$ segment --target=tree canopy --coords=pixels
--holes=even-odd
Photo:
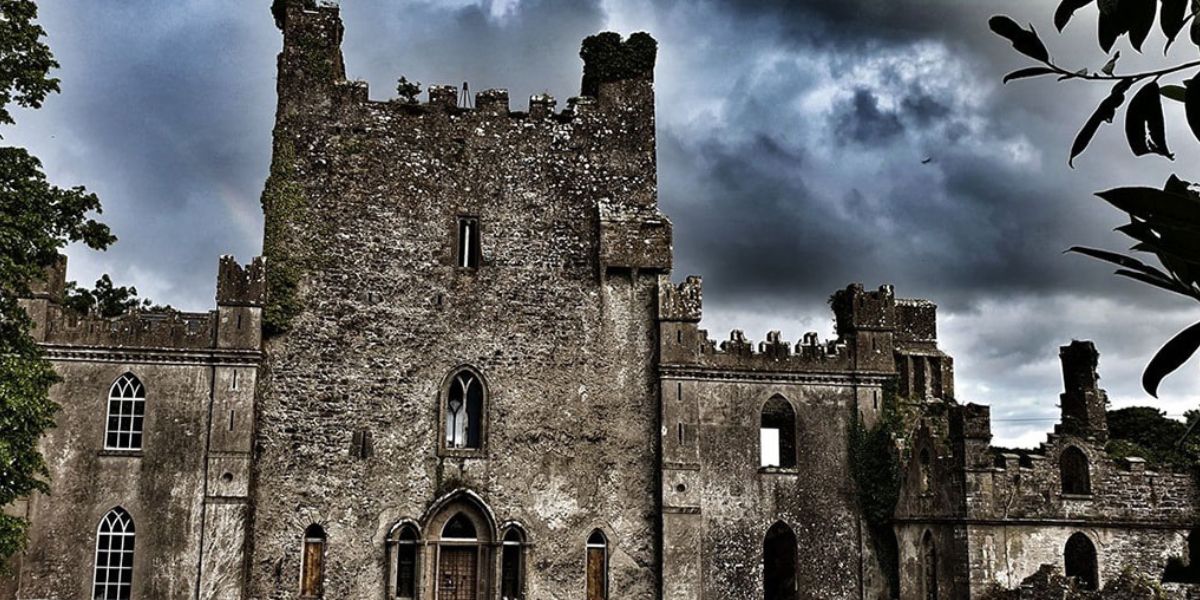
[[[0,147],[0,506],[6,506],[34,492],[48,492],[45,461],[38,449],[38,442],[45,431],[52,426],[58,407],[49,398],[49,388],[58,378],[28,334],[30,321],[17,300],[28,292],[30,282],[43,275],[45,268],[56,262],[59,250],[76,241],[94,249],[104,249],[115,240],[108,228],[89,216],[100,211],[99,199],[81,187],[61,188],[49,183],[38,159],[19,147]],[[31,0],[0,0],[0,124],[14,124],[11,105],[38,109],[49,93],[59,91],[59,81],[48,74],[57,65],[49,48],[42,39],[46,33],[37,22],[37,5]],[[25,546],[26,519],[0,513],[0,566]]]

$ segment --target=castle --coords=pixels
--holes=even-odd
[[[737,331],[718,345],[701,327],[702,285],[697,276],[673,283],[671,223],[657,206],[652,39],[642,34],[584,55],[583,93],[560,112],[551,96],[533,96],[526,112],[511,111],[505,90],[480,91],[471,110],[460,107],[456,87],[432,86],[427,103],[369,100],[366,84],[347,80],[340,48],[343,30],[337,7],[290,1],[276,17],[283,33],[272,166],[263,196],[265,257],[244,266],[221,258],[214,312],[130,314],[113,319],[74,314],[61,306],[66,264],[57,264],[22,303],[36,324],[32,333],[64,380],[51,390],[62,411],[43,445],[54,490],[5,509],[31,519],[29,548],[0,582],[0,598],[39,599],[627,599],[920,599],[977,597],[995,583],[1010,588],[1048,562],[1098,586],[1127,564],[1158,574],[1169,556],[1186,555],[1194,490],[1190,478],[1105,459],[1103,397],[1096,384],[1094,349],[1067,347],[1063,425],[1038,456],[994,458],[986,408],[955,403],[952,361],[937,345],[935,305],[853,285],[833,294],[837,339],[822,341],[812,332],[793,344],[774,332],[756,344]],[[917,432],[903,452],[905,478],[890,541],[872,534],[859,510],[847,447],[851,427],[879,422],[898,397],[918,408]],[[1063,550],[1090,544],[1091,563]]]

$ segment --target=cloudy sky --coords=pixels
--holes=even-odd
[[[997,443],[1033,446],[1053,424],[1061,385],[1056,348],[1074,338],[1097,341],[1104,384],[1116,406],[1154,403],[1174,416],[1200,404],[1200,370],[1194,362],[1166,381],[1156,402],[1139,390],[1140,370],[1159,343],[1200,316],[1195,304],[1111,276],[1109,267],[1061,251],[1074,243],[1123,248],[1125,241],[1109,230],[1125,221],[1090,193],[1118,185],[1160,185],[1172,171],[1196,180],[1200,145],[1188,135],[1180,108],[1168,106],[1168,134],[1177,159],[1130,158],[1119,125],[1106,128],[1072,171],[1065,162],[1073,134],[1107,90],[1086,84],[1036,80],[1000,85],[1002,74],[1025,63],[986,27],[987,16],[1001,12],[1036,26],[1061,64],[1097,70],[1107,60],[1095,43],[1095,8],[1083,11],[1061,36],[1053,34],[1051,0],[342,0],[349,75],[370,82],[372,98],[390,98],[399,75],[428,84],[470,82],[472,88],[507,87],[515,100],[546,90],[562,100],[578,93],[580,39],[599,30],[650,31],[661,43],[657,72],[661,205],[675,223],[677,275],[705,275],[705,324],[717,340],[739,327],[758,340],[774,328],[793,341],[809,330],[832,334],[826,297],[849,282],[893,283],[901,296],[930,298],[939,304],[942,346],[955,356],[959,400],[992,404]],[[274,63],[281,41],[264,0],[223,0],[83,2],[40,0],[41,18],[62,68],[63,91],[38,112],[20,112],[4,139],[34,150],[58,185],[84,185],[102,196],[107,221],[121,240],[106,254],[70,249],[70,278],[89,283],[105,272],[160,302],[195,311],[211,308],[217,256],[229,252],[245,262],[262,248],[259,196],[267,170],[274,105]],[[1121,71],[1161,60],[1162,38],[1152,36],[1147,57],[1137,57],[1123,40]],[[1196,50],[1183,41],[1168,58],[1192,58]]]

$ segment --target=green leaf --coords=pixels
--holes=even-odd
[[[1169,291],[1183,295],[1190,295],[1186,288],[1174,281],[1135,271],[1121,269],[1114,272],[1114,274],[1134,279],[1147,284]]]
[[[1150,220],[1157,216],[1164,216],[1184,221],[1195,221],[1200,214],[1200,203],[1195,198],[1185,195],[1176,194],[1150,187],[1124,187],[1098,192],[1096,195],[1121,210],[1144,219]]]
[[[1186,102],[1186,89],[1184,86],[1176,85],[1165,85],[1160,87],[1160,91],[1161,95],[1169,99],[1182,103]]]
[[[1027,30],[1022,28],[1010,18],[1005,16],[993,16],[989,21],[989,26],[993,32],[1009,40],[1017,51],[1037,61],[1044,62],[1049,60],[1048,51],[1032,27]]]
[[[1073,167],[1073,160],[1086,149],[1092,139],[1102,123],[1111,123],[1115,115],[1116,110],[1123,104],[1126,92],[1132,85],[1132,80],[1121,80],[1112,89],[1109,96],[1104,99],[1078,133],[1073,143],[1069,160],[1069,165]]]
[[[1167,39],[1164,51],[1169,47],[1183,27],[1188,0],[1161,0],[1160,19],[1160,27]]]
[[[1003,84],[1013,80],[1038,76],[1056,73],[1053,69],[1046,67],[1030,67],[1017,70],[1009,73],[1003,79]]]
[[[1131,150],[1136,157],[1148,154],[1157,154],[1174,159],[1166,144],[1164,119],[1161,101],[1160,88],[1156,82],[1151,81],[1140,89],[1130,101],[1125,117],[1125,133]]]
[[[1059,32],[1063,30],[1075,12],[1091,3],[1094,0],[1063,0],[1059,5],[1054,15],[1054,22],[1056,27]]]
[[[1157,398],[1158,386],[1165,377],[1176,370],[1190,359],[1200,346],[1200,323],[1195,323],[1178,333],[1159,350],[1147,366],[1143,374],[1142,383],[1144,389],[1152,396]]]

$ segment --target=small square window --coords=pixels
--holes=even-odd
[[[463,268],[478,268],[480,256],[480,245],[479,222],[478,218],[472,217],[458,217],[457,266]]]

